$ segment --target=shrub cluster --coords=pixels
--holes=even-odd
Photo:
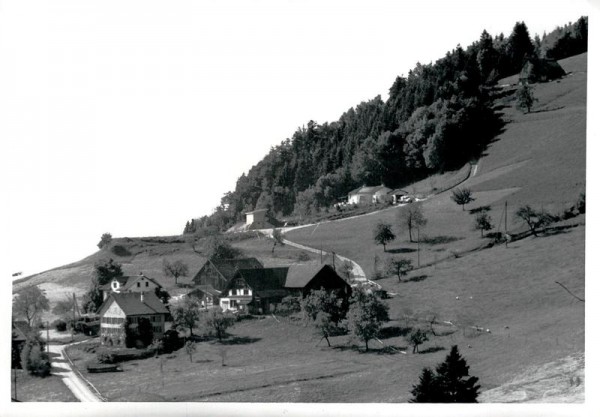
[[[21,352],[21,366],[32,375],[43,377],[50,375],[51,367],[51,363],[48,355],[44,350],[44,343],[37,337],[32,337],[27,340]]]

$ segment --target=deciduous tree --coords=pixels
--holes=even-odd
[[[42,312],[49,310],[49,301],[44,292],[34,285],[19,291],[13,301],[13,314],[26,320],[29,326],[33,325],[39,317]]]
[[[413,269],[412,261],[408,259],[398,258],[389,258],[387,264],[388,273],[392,273],[397,275],[399,282],[401,282],[401,278],[407,275],[408,272]]]
[[[484,231],[487,231],[492,229],[493,227],[491,222],[491,218],[487,213],[483,212],[476,214],[475,223],[475,228],[476,230],[480,230],[482,238],[483,236]]]
[[[473,198],[471,190],[467,188],[459,188],[452,191],[452,195],[451,197],[454,202],[462,206],[462,210],[464,211],[464,206],[469,203],[475,200],[475,198]]]
[[[377,244],[383,245],[384,253],[386,250],[386,244],[387,244],[395,239],[395,234],[393,233],[391,224],[384,223],[382,222],[378,222],[373,231],[373,238]]]
[[[185,329],[189,329],[190,332],[190,336],[193,336],[193,329],[197,327],[197,322],[201,319],[200,310],[200,302],[195,298],[187,297],[183,300],[171,307],[171,313],[173,317],[173,325],[178,328]]]
[[[205,322],[206,326],[214,331],[220,342],[225,335],[227,329],[234,325],[235,319],[231,313],[225,313],[219,309],[214,309],[206,313]]]
[[[187,277],[189,272],[188,266],[182,259],[171,262],[165,258],[163,261],[163,271],[168,277],[172,277],[175,279],[175,283],[177,286],[177,279],[180,277]]]
[[[98,248],[102,249],[103,248],[111,243],[112,239],[112,235],[109,233],[105,233],[103,234],[102,234],[100,242],[97,244]]]
[[[537,211],[528,205],[526,205],[519,208],[515,213],[516,218],[523,220],[527,225],[532,233],[537,237],[537,229],[546,226],[552,222],[552,217],[546,211],[542,210]]]
[[[274,252],[276,245],[284,246],[285,245],[283,235],[280,229],[275,228],[272,233],[273,245],[272,249],[272,253]]]
[[[348,313],[348,325],[353,334],[365,342],[366,352],[369,348],[367,343],[372,339],[377,336],[381,327],[384,322],[389,320],[388,313],[389,307],[375,296],[374,294],[359,290],[356,290],[353,295]]]
[[[415,203],[406,206],[401,209],[398,215],[400,225],[407,228],[409,233],[409,241],[414,243],[412,232],[414,228],[419,228],[425,226],[427,223],[427,219],[425,218],[421,204]]]
[[[413,347],[413,353],[418,353],[418,347],[426,341],[428,340],[428,338],[427,333],[423,330],[419,328],[415,329],[413,329],[409,335],[409,339],[408,337],[410,343]]]

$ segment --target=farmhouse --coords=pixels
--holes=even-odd
[[[397,204],[401,202],[401,198],[404,197],[408,196],[409,193],[407,191],[400,189],[395,189],[389,193],[389,195],[393,204]]]
[[[285,296],[306,296],[310,291],[322,288],[333,291],[338,291],[342,297],[350,297],[351,287],[335,272],[330,265],[293,265],[289,267],[270,268],[246,270],[242,269],[238,271],[225,290],[220,302],[222,310],[234,310],[247,312],[255,314],[266,314],[274,311]]]
[[[111,282],[100,287],[100,289],[103,293],[103,300],[106,300],[111,293],[128,293],[133,292],[137,293],[144,292],[152,292],[156,291],[156,288],[162,288],[162,286],[155,280],[144,275],[140,271],[140,274],[136,276],[115,277]]]
[[[202,267],[192,280],[195,285],[200,286],[209,286],[216,290],[221,291],[224,289],[239,269],[250,269],[263,268],[263,264],[257,259],[252,257],[253,258],[231,259],[209,259]]]
[[[377,186],[363,186],[351,191],[348,195],[348,204],[363,204],[382,203],[391,201],[391,195],[388,194],[393,190],[383,185]]]
[[[165,322],[169,312],[166,307],[153,292],[139,292],[122,293],[112,292],[99,309],[100,323],[100,339],[102,344],[125,346],[125,324],[127,323],[132,330],[136,329],[141,318],[148,319],[151,324],[155,339],[159,339],[163,336],[165,329]]]

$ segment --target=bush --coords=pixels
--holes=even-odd
[[[123,362],[128,361],[143,359],[153,356],[156,352],[152,349],[145,349],[141,350],[135,349],[101,349],[97,351],[97,358],[98,362],[110,364]]]
[[[297,259],[302,262],[310,261],[310,257],[307,252],[301,251],[303,252],[300,252]]]
[[[42,350],[42,345],[27,341],[21,353],[21,362],[25,369],[32,375],[43,377],[50,375],[51,365],[48,354]]]
[[[60,319],[56,319],[52,324],[55,329],[59,332],[63,332],[67,330],[67,324],[64,320]]]
[[[163,351],[166,353],[170,353],[179,349],[182,347],[184,343],[183,338],[179,337],[179,333],[175,330],[167,330],[164,334],[162,338],[163,346]]]
[[[101,349],[103,350],[98,350],[96,355],[97,359],[98,362],[102,364],[114,364],[115,362],[115,355],[111,352],[105,349]]]
[[[281,315],[287,315],[299,312],[301,311],[300,299],[298,297],[288,296],[283,298],[281,302],[277,308],[277,313]]]
[[[111,249],[112,253],[118,256],[124,257],[132,255],[130,251],[125,247],[121,245],[114,245]]]

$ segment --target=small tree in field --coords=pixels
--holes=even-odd
[[[383,245],[384,253],[386,250],[386,244],[387,244],[395,239],[395,236],[392,230],[392,226],[390,224],[379,222],[375,227],[373,231],[373,235],[374,239],[377,244]]]
[[[378,335],[381,328],[382,323],[389,320],[388,311],[389,307],[371,293],[367,293],[363,291],[357,290],[353,294],[348,315],[348,325],[353,334],[365,342],[366,351],[369,351],[368,342]]]
[[[398,278],[399,282],[401,282],[401,278],[407,275],[408,272],[413,269],[412,261],[408,259],[404,259],[390,258],[387,263],[387,267],[388,273],[394,273]]]
[[[191,363],[193,360],[193,354],[196,350],[196,345],[194,341],[188,340],[185,344],[185,349],[187,354],[189,355],[190,361]]]
[[[460,189],[452,190],[452,195],[451,197],[454,202],[462,206],[462,210],[464,211],[464,206],[469,203],[475,200],[476,199],[472,197],[472,193],[470,189],[466,188],[461,189],[459,188]]]
[[[533,234],[537,237],[537,229],[546,226],[552,222],[552,217],[546,212],[542,210],[539,211],[535,210],[528,205],[519,208],[515,213],[515,217],[524,221],[527,225]]]
[[[402,227],[407,227],[409,234],[409,241],[414,243],[412,232],[413,228],[419,228],[425,226],[427,223],[427,219],[425,218],[421,204],[411,204],[401,209],[399,213],[399,222]]]
[[[214,331],[219,340],[222,341],[222,339],[225,335],[227,329],[231,327],[235,323],[235,319],[231,313],[225,313],[219,309],[215,310],[213,309],[207,313],[205,321],[206,326]]]
[[[183,301],[171,307],[171,313],[173,317],[173,325],[178,328],[190,329],[190,336],[193,336],[193,330],[197,325],[197,323],[200,318],[200,302],[195,298],[186,297]]]
[[[516,93],[517,104],[517,108],[518,108],[529,113],[535,101],[537,101],[533,94],[533,90],[530,86],[525,84],[520,86]]]
[[[422,344],[429,339],[426,332],[421,329],[417,328],[412,331],[409,336],[409,341],[410,343],[413,347],[413,352],[411,353],[418,353],[418,346]]]
[[[175,279],[175,283],[177,286],[177,281],[178,277],[187,277],[189,272],[188,265],[181,260],[175,261],[171,263],[167,259],[163,259],[163,271],[166,275]]]
[[[482,212],[478,214],[477,215],[475,219],[475,228],[476,230],[480,230],[481,234],[481,238],[483,236],[484,231],[487,231],[492,229],[493,227],[491,221],[491,217],[487,214],[488,213]]]
[[[112,235],[109,233],[106,233],[102,234],[100,242],[97,245],[99,249],[101,249],[108,245],[112,242]]]
[[[322,311],[318,312],[314,322],[316,333],[323,337],[327,341],[328,347],[331,347],[329,337],[335,335],[339,330],[338,326],[332,319],[331,314]]]
[[[272,238],[273,238],[273,242],[272,253],[274,253],[275,247],[278,245],[283,246],[285,245],[283,235],[280,229],[273,229]]]

